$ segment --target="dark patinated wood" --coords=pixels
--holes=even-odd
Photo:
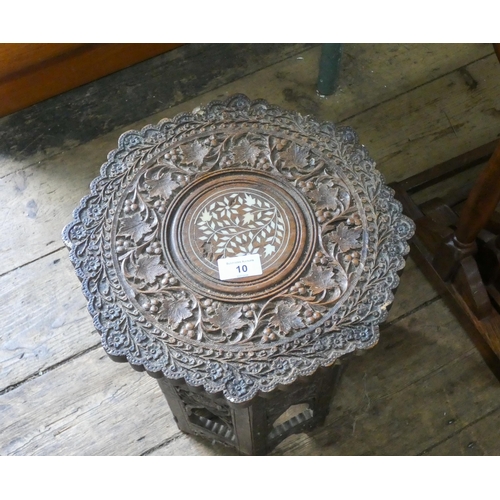
[[[282,441],[292,434],[310,431],[323,423],[329,411],[329,407],[345,364],[337,364],[332,367],[320,369],[305,380],[295,382],[292,386],[286,386],[276,389],[270,394],[259,395],[252,399],[251,404],[230,403],[222,396],[199,391],[196,392],[186,384],[169,380],[163,377],[157,381],[166,398],[179,429],[189,434],[201,436],[236,448],[241,454],[252,455],[265,455]],[[296,405],[302,405],[298,413],[287,418],[286,411]],[[286,417],[282,422],[277,420],[282,416]]]
[[[500,198],[500,147],[498,142],[493,153],[470,192],[465,197],[465,204],[456,203],[455,209],[444,200],[434,199],[418,207],[408,193],[418,191],[417,185],[429,185],[442,179],[438,176],[433,176],[434,169],[429,169],[430,179],[426,183],[420,173],[418,183],[411,179],[392,185],[407,214],[416,222],[416,232],[412,242],[416,258],[432,282],[452,299],[452,307],[466,327],[472,339],[488,365],[498,378],[500,378],[500,309],[499,277],[500,271],[500,254],[498,250],[499,226],[494,212]],[[449,161],[449,165],[457,165],[459,170],[476,165],[479,151],[490,149],[491,145],[485,146]]]
[[[466,203],[461,213],[458,223],[455,236],[457,243],[464,245],[468,245],[474,242],[480,230],[484,228],[487,222],[490,218],[500,199],[500,142],[498,142],[492,155],[467,198]]]
[[[119,43],[111,44],[100,43],[92,44],[58,43],[54,44],[40,43],[2,43],[0,47],[0,117],[7,115],[43,100],[69,90],[180,46],[180,43],[134,44]]]
[[[453,307],[467,327],[470,335],[491,370],[500,380],[500,244],[500,231],[499,216],[495,212],[500,200],[500,142],[493,141],[394,185],[397,197],[403,204],[405,212],[417,223],[413,245],[418,254],[417,258],[430,278],[439,289],[447,291]],[[459,190],[454,194],[463,194],[465,202],[461,205],[459,196],[453,200],[458,213],[454,212],[448,201],[436,199],[418,207],[409,194],[486,161],[487,163],[470,189]],[[500,44],[493,44],[497,57],[500,62]]]
[[[387,316],[414,227],[383,181],[352,129],[321,122],[239,95],[222,102],[215,101],[203,109],[124,134],[91,186],[91,194],[83,199],[63,235],[106,352],[114,359],[125,361],[157,378],[182,431],[203,435],[236,447],[242,454],[264,454],[289,434],[312,428],[323,421],[341,369],[333,367],[339,359],[355,351],[371,348],[379,339],[379,325]],[[218,261],[229,257],[259,256],[263,274],[221,281],[218,272]],[[272,423],[292,405],[309,404],[301,415],[271,429]]]

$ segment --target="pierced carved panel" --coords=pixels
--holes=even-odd
[[[352,129],[324,123],[239,95],[222,102],[214,102],[198,111],[124,134],[91,186],[91,192],[74,212],[74,219],[64,230],[63,237],[89,303],[89,309],[108,353],[171,378],[184,378],[190,385],[202,385],[210,392],[222,391],[228,400],[239,403],[250,399],[259,391],[267,391],[328,365],[348,352],[373,346],[378,340],[378,324],[384,320],[397,285],[414,227],[412,221],[401,214],[401,208]],[[256,252],[261,256],[263,275],[226,281],[218,280],[217,259]]]

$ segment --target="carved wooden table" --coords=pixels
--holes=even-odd
[[[378,326],[387,316],[414,226],[381,178],[365,148],[359,145],[353,129],[334,126],[238,95],[224,102],[214,102],[203,109],[124,134],[91,186],[91,194],[83,199],[63,234],[104,348],[111,357],[157,377],[180,429],[231,445],[246,454],[264,454],[290,434],[311,429],[324,421],[340,370],[335,362],[345,355],[375,346],[379,335]],[[291,405],[301,405],[303,411],[284,422],[278,419]],[[220,279],[218,263],[232,263],[229,279]],[[258,269],[250,276],[241,277],[247,262]]]

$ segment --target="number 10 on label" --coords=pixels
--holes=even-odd
[[[256,254],[251,254],[245,256],[224,258],[218,260],[219,278],[222,280],[226,280],[252,276],[261,275],[262,271],[260,255]]]

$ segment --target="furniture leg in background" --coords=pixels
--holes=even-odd
[[[404,212],[416,222],[416,233],[411,243],[414,257],[428,277],[440,291],[448,292],[447,298],[452,299],[451,305],[492,371],[500,378],[500,216],[495,212],[500,196],[500,142],[488,144],[398,183],[390,185],[396,190],[396,197],[403,203]],[[486,160],[490,152],[490,158],[467,196],[458,190],[442,198],[434,198],[418,206],[410,196],[430,186],[435,185],[467,167],[471,168]]]
[[[341,44],[330,43],[332,44],[323,44],[320,59],[318,80],[317,85],[317,90],[319,94],[324,96],[333,94],[337,88],[340,74],[341,62],[343,48]]]
[[[500,381],[500,215],[496,210],[500,197],[500,142],[493,141],[391,186],[395,189],[397,198],[403,203],[404,212],[416,222],[416,233],[411,243],[414,257],[428,277],[440,291],[446,292],[445,297],[469,334],[485,361]],[[418,205],[411,197],[418,192],[441,183],[470,168],[477,167],[486,163],[472,186],[462,186],[441,197],[432,199]],[[500,44],[493,44],[497,56],[500,61]]]

